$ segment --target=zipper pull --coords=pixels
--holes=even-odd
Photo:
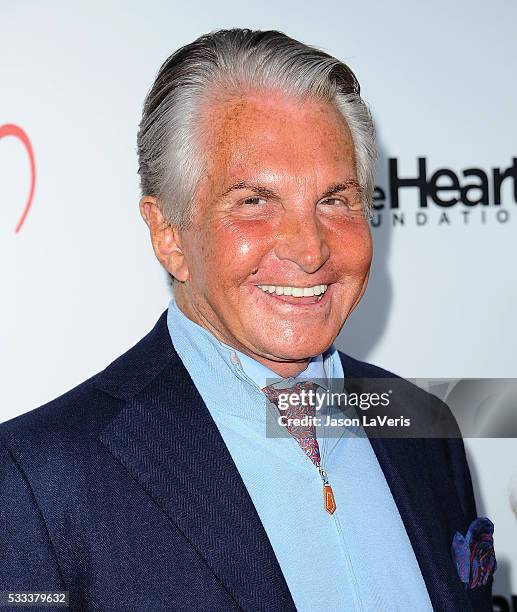
[[[327,512],[332,515],[336,509],[336,504],[334,494],[331,485],[329,484],[327,475],[323,467],[319,464],[318,469],[323,482],[323,489],[324,507]]]

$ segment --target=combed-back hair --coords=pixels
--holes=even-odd
[[[359,83],[353,72],[345,63],[318,49],[300,42],[279,31],[264,31],[245,29],[230,29],[211,32],[178,49],[164,62],[145,100],[137,141],[142,195],[152,195],[158,197],[167,222],[178,227],[186,227],[191,217],[196,189],[202,174],[205,160],[200,147],[200,127],[203,105],[213,92],[221,91],[239,95],[251,90],[274,89],[289,95],[322,99],[334,104],[348,124],[354,145],[358,179],[361,189],[366,214],[371,213],[376,155],[374,128],[369,109],[361,97]]]

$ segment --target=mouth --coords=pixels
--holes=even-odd
[[[302,287],[278,285],[256,285],[265,295],[282,302],[294,305],[302,306],[317,304],[325,300],[329,292],[330,285],[323,284],[306,287]]]

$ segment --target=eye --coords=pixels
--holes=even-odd
[[[359,208],[358,204],[348,198],[342,197],[336,198],[338,197],[331,197],[333,198],[328,198],[321,201],[320,204],[333,207],[339,208],[343,208],[349,211],[356,210]]]
[[[258,196],[254,196],[246,198],[242,201],[242,204],[253,207],[258,206],[264,205],[266,203],[266,199]]]
[[[327,199],[322,201],[321,203],[323,204],[336,206],[341,205],[347,205],[347,202],[339,198],[329,198]]]
[[[320,204],[325,206],[327,209],[334,209],[333,212],[346,215],[347,218],[354,219],[362,219],[364,216],[364,208],[361,199],[356,197],[351,199],[344,197],[331,197],[321,201]]]

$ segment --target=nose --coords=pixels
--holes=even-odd
[[[292,261],[306,273],[314,273],[327,261],[330,255],[330,251],[325,238],[324,229],[317,219],[314,210],[306,213],[294,212],[286,213],[278,235],[275,251],[276,256],[280,259]]]

